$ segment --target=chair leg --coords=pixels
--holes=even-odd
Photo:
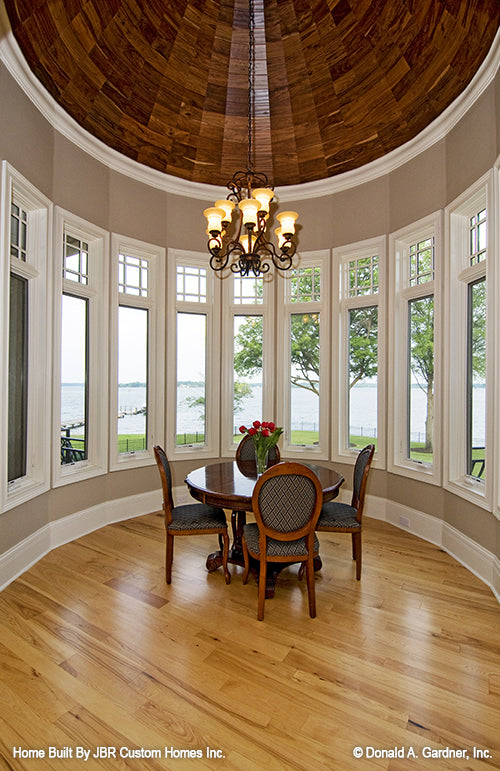
[[[264,616],[264,609],[266,588],[267,570],[267,564],[265,559],[261,559],[260,562],[259,580],[258,587],[258,612],[257,616],[259,621],[263,620]]]
[[[309,609],[309,613],[311,618],[315,618],[316,616],[315,582],[313,560],[309,560],[305,563],[306,571],[306,576],[308,592]]]
[[[243,536],[242,542],[244,562],[244,570],[243,574],[242,579],[243,584],[247,584],[249,574],[250,566],[250,561],[248,549],[245,537]]]
[[[229,584],[231,580],[231,575],[228,568],[229,536],[228,538],[227,530],[218,536],[222,538],[222,544],[223,568],[225,579],[226,584]]]
[[[300,565],[298,573],[298,580],[302,580],[304,575],[306,564],[305,562],[302,562]]]
[[[166,583],[169,584],[171,583],[171,577],[173,557],[174,537],[167,530],[166,537]]]
[[[353,553],[353,557],[356,561],[356,579],[360,580],[361,576],[362,558],[362,553],[361,530],[352,533]]]

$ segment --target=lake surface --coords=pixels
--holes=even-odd
[[[358,385],[353,388],[350,395],[351,407],[351,433],[369,436],[376,436],[377,424],[377,388],[372,385]],[[187,385],[178,389],[178,433],[203,431],[202,407],[190,406],[190,400],[203,397],[204,391],[202,387]],[[299,388],[293,388],[294,413],[300,409],[300,420],[292,422],[291,430],[317,430],[317,397],[312,393]],[[75,384],[62,386],[61,422],[72,422],[82,418],[83,412],[83,385]],[[251,394],[243,400],[235,417],[235,430],[242,424],[247,425],[256,419],[272,419],[273,416],[261,416],[262,394],[262,385],[253,385]],[[146,388],[139,386],[119,386],[119,413],[129,413],[136,409],[140,409],[146,404]],[[472,443],[476,446],[484,446],[485,426],[485,386],[476,386],[475,390],[474,439]],[[421,432],[421,441],[425,435],[425,422],[426,398],[424,392],[415,385],[412,391],[413,421],[412,427],[416,433]],[[145,415],[125,414],[119,421],[119,434],[145,433]],[[412,440],[420,441],[414,432]]]

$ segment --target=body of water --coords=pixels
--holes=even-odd
[[[351,433],[357,434],[362,432],[367,436],[376,436],[377,426],[377,387],[372,385],[357,385],[352,390],[350,396]],[[191,406],[189,402],[204,396],[204,388],[190,385],[178,389],[178,425],[177,429],[179,433],[203,432],[202,407]],[[294,412],[300,413],[300,420],[291,425],[293,430],[318,430],[318,404],[316,395],[303,389],[295,388],[293,396]],[[243,424],[247,425],[256,419],[274,419],[272,415],[262,415],[262,386],[253,385],[251,394],[242,401],[234,419],[236,429]],[[62,390],[61,423],[72,422],[81,419],[83,415],[83,385],[63,385]],[[144,406],[146,402],[146,387],[119,386],[119,413],[129,413]],[[485,428],[485,388],[477,385],[474,396],[474,446],[484,446]],[[423,441],[425,433],[426,399],[424,392],[416,385],[412,392],[412,432],[421,432]],[[118,422],[120,434],[143,434],[145,430],[145,418],[143,414],[136,415],[125,414]]]

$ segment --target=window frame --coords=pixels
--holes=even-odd
[[[367,239],[333,249],[332,258],[333,271],[332,296],[334,303],[332,317],[333,321],[332,350],[336,348],[339,353],[338,359],[332,355],[332,398],[337,413],[332,422],[332,461],[354,463],[359,451],[345,446],[344,439],[349,433],[349,395],[348,391],[349,347],[349,313],[351,309],[378,306],[377,420],[377,446],[372,466],[385,469],[386,461],[386,393],[385,389],[386,367],[386,268],[387,238],[385,234],[371,239]],[[374,255],[378,255],[378,293],[348,297],[346,290],[346,265],[351,261]],[[368,445],[370,437],[366,437]]]
[[[442,213],[439,211],[389,235],[389,316],[392,321],[388,330],[389,345],[388,358],[389,369],[388,386],[388,424],[390,428],[388,439],[388,471],[441,486],[442,474],[442,412],[441,408],[442,392],[442,264],[443,260],[442,237]],[[434,295],[434,401],[433,464],[425,464],[407,457],[408,403],[407,391],[409,344],[409,302]],[[410,287],[409,280],[409,249],[413,244],[434,237],[434,280]]]
[[[313,267],[320,267],[321,273],[320,301],[302,302],[290,302],[288,288],[292,273],[278,274],[275,302],[280,311],[276,316],[277,346],[276,394],[283,396],[275,405],[277,419],[276,424],[283,427],[282,444],[282,454],[291,459],[301,459],[312,462],[319,460],[327,460],[329,456],[330,434],[329,428],[330,404],[330,348],[331,330],[330,309],[331,305],[330,288],[330,250],[317,250],[301,253],[299,259],[295,261],[294,268]],[[291,316],[296,314],[316,313],[320,315],[320,366],[319,433],[319,441],[317,445],[297,445],[291,443],[291,390],[289,386],[291,362],[290,350],[291,330]]]
[[[167,415],[166,438],[167,452],[170,459],[205,458],[219,457],[220,451],[220,385],[221,337],[220,333],[221,303],[221,277],[210,268],[206,254],[187,250],[168,248],[167,303],[167,371],[174,374],[167,378]],[[177,397],[177,312],[206,315],[206,368],[205,372],[206,398],[205,445],[176,445]],[[179,264],[186,266],[206,269],[207,291],[206,302],[177,301],[177,268]],[[167,416],[172,416],[170,425]]]
[[[56,487],[107,473],[108,447],[108,417],[109,395],[108,387],[109,317],[109,236],[108,232],[57,206],[55,212],[54,238],[56,246],[54,250],[53,282],[54,286],[53,319],[53,409],[52,487]],[[87,459],[64,465],[60,463],[61,366],[61,314],[63,293],[88,300],[88,373],[88,424],[86,428],[88,435],[88,455]],[[87,242],[89,247],[88,266],[88,283],[82,284],[63,277],[64,232]]]
[[[51,353],[50,349],[51,331],[51,297],[48,262],[48,257],[52,250],[52,223],[53,205],[46,197],[6,161],[2,161],[1,204],[0,281],[1,285],[0,340],[2,361],[7,363],[9,350],[9,308],[10,274],[14,273],[28,281],[28,373],[26,451],[26,475],[8,483],[8,365],[3,368],[0,383],[0,433],[2,440],[0,482],[0,512],[7,511],[41,494],[50,488],[50,421]],[[10,227],[11,205],[13,197],[28,213],[27,261],[10,256]]]
[[[166,250],[162,247],[113,233],[111,237],[110,280],[110,390],[109,425],[109,466],[111,471],[127,469],[155,464],[153,445],[164,443],[164,433],[165,417],[164,411],[165,369],[165,311],[162,299],[165,295],[165,268]],[[119,391],[118,376],[118,318],[120,306],[148,310],[148,350],[147,354],[148,390],[148,411],[146,427],[146,450],[118,453],[118,429],[117,420]],[[146,260],[148,264],[148,296],[131,294],[119,291],[119,262],[120,254]]]
[[[444,414],[444,488],[485,509],[492,510],[494,468],[493,463],[494,431],[493,368],[495,337],[495,304],[494,269],[495,239],[492,172],[488,172],[445,209],[445,223],[448,247],[448,255],[446,277],[446,335],[445,356],[447,409]],[[486,277],[487,318],[486,323],[486,347],[485,446],[486,476],[484,481],[465,474],[467,451],[467,348],[468,300],[469,286]],[[486,259],[472,265],[468,264],[469,244],[469,218],[479,211],[478,207],[487,208],[487,236]]]

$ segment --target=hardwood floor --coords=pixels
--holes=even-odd
[[[216,537],[176,538],[172,585],[164,583],[164,534],[162,517],[153,514],[106,527],[53,551],[0,593],[0,768],[5,769],[253,769],[327,769],[335,771],[374,769],[500,769],[500,607],[489,589],[443,551],[385,523],[366,519],[364,534],[364,562],[361,582],[356,581],[349,536],[320,534],[323,569],[316,579],[317,619],[308,616],[306,583],[297,581],[297,567],[282,572],[274,599],[266,600],[265,621],[257,622],[257,590],[253,578],[243,587],[240,569],[231,566],[233,582],[226,587],[222,571],[206,574],[205,557],[216,545]],[[111,747],[118,757],[97,757],[100,747]],[[364,750],[361,760],[353,756],[355,746]],[[91,751],[87,761],[75,754]],[[491,757],[473,757],[479,750]]]

